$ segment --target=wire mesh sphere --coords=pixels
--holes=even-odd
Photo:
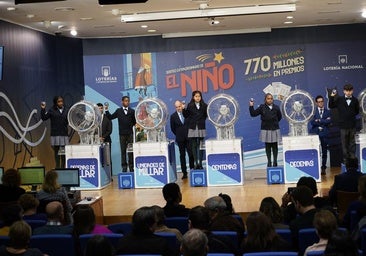
[[[135,109],[135,114],[136,122],[144,129],[148,130],[152,130],[159,129],[165,126],[168,118],[168,112],[166,104],[161,100],[157,98],[148,98],[143,100],[139,103]]]
[[[293,91],[283,100],[281,105],[282,113],[287,120],[291,123],[305,123],[309,122],[312,117],[314,113],[315,107],[314,101],[309,93],[305,91],[297,89]]]
[[[68,113],[68,120],[69,124],[75,131],[80,132],[86,132],[94,130],[98,128],[101,122],[101,114],[99,108],[94,104],[90,102],[86,101],[81,101],[79,102],[74,104],[70,109]]]
[[[359,94],[358,98],[360,106],[361,114],[365,116],[366,114],[366,89],[365,89]]]
[[[225,127],[234,125],[237,120],[239,116],[239,105],[235,98],[227,94],[222,93],[214,96],[209,100],[207,110],[208,119],[212,122],[214,126],[219,127]]]

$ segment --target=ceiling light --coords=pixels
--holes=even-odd
[[[186,37],[205,36],[218,35],[237,34],[254,33],[271,32],[271,28],[267,27],[263,27],[265,28],[255,28],[247,29],[227,30],[220,30],[210,31],[190,32],[186,32],[168,33],[162,34],[162,38],[171,38]]]
[[[14,7],[7,7],[7,10],[10,11],[15,11],[17,9]]]
[[[292,24],[294,22],[292,21],[285,21],[284,24]]]
[[[43,21],[44,26],[47,28],[49,28],[51,25],[51,21],[47,20]]]
[[[72,36],[76,36],[78,34],[76,30],[74,29],[73,28],[70,32],[70,33]]]
[[[118,9],[112,9],[112,11],[111,11],[113,15],[117,16],[118,15],[120,14],[120,10]]]
[[[366,18],[366,10],[364,10],[361,15],[363,18]]]
[[[149,26],[147,25],[141,25],[141,28],[147,28]]]
[[[81,16],[80,21],[86,21],[93,20],[93,18],[91,17],[82,17]]]
[[[156,12],[146,13],[127,15],[121,15],[121,22],[139,22],[143,21],[164,20],[178,19],[193,18],[204,18],[224,16],[231,16],[253,14],[273,13],[284,12],[289,12],[296,11],[296,4],[279,4],[277,5],[262,5],[242,7],[220,8],[215,9],[195,10],[185,10],[165,12]]]
[[[288,16],[285,18],[289,19],[293,19],[295,17],[291,16]]]
[[[147,32],[152,33],[156,32],[156,30],[154,29],[150,29],[148,30],[147,31]]]
[[[26,17],[30,19],[34,18],[36,16],[33,14],[27,14]]]
[[[72,7],[58,7],[53,10],[58,11],[66,12],[71,11],[72,11],[76,10]]]

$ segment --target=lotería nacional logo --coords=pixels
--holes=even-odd
[[[364,69],[363,65],[358,63],[352,63],[348,55],[344,54],[340,54],[339,56],[338,54],[338,65],[323,66],[323,71],[332,71],[347,70]]]
[[[101,66],[101,76],[97,76],[95,79],[95,82],[98,83],[102,84],[105,83],[117,83],[118,80],[116,76],[111,75],[111,67],[109,66]]]

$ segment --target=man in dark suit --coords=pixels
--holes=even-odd
[[[343,155],[344,164],[347,158],[355,158],[356,146],[355,140],[356,126],[356,117],[359,113],[359,102],[357,98],[353,96],[353,86],[350,84],[345,84],[343,90],[345,96],[340,96],[336,97],[336,92],[337,91],[333,90],[329,98],[329,108],[335,108],[338,110],[339,118],[339,126],[341,134],[341,139]]]
[[[315,98],[315,102],[317,106],[315,110],[315,113],[311,121],[311,126],[312,124],[311,131],[309,132],[313,133],[318,134],[320,139],[321,147],[322,162],[321,169],[321,174],[324,175],[326,174],[327,153],[328,143],[328,127],[331,122],[331,114],[330,110],[326,109],[324,106],[324,100],[323,96],[319,95]]]
[[[127,166],[130,172],[134,171],[133,157],[133,153],[131,152],[128,153],[128,164],[127,161],[127,147],[129,143],[133,143],[133,127],[136,123],[135,115],[135,111],[129,107],[130,103],[130,98],[127,96],[122,96],[122,107],[117,109],[112,115],[108,110],[108,106],[105,106],[106,113],[105,113],[107,117],[111,120],[118,118],[120,142],[122,172],[127,172]]]
[[[111,144],[111,137],[110,137],[113,128],[111,120],[104,114],[104,110],[103,105],[102,103],[97,103],[97,105],[101,113],[102,117],[102,122],[100,128],[99,135],[100,133],[100,138],[101,142],[103,142]]]
[[[181,101],[176,100],[175,104],[176,112],[173,113],[170,118],[170,124],[171,130],[176,137],[176,142],[178,145],[179,150],[180,158],[181,169],[183,174],[182,179],[187,179],[186,154],[186,150],[189,158],[189,165],[190,169],[194,169],[194,160],[191,148],[189,145],[188,134],[188,126],[187,119],[184,118],[182,112],[184,107]]]
[[[334,176],[334,182],[329,192],[329,198],[331,202],[331,203],[335,204],[337,199],[336,198],[337,190],[351,192],[358,192],[358,182],[359,178],[363,175],[362,173],[358,171],[358,159],[356,158],[348,158],[346,161],[346,172]]]

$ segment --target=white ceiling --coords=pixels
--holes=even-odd
[[[363,23],[366,19],[361,17],[361,12],[366,9],[366,0],[205,0],[149,0],[145,3],[137,4],[106,5],[100,6],[97,0],[72,0],[44,3],[14,5],[14,0],[0,0],[0,19],[28,27],[51,34],[60,33],[64,36],[70,36],[69,31],[74,27],[78,30],[78,38],[122,37],[135,36],[158,35],[167,33],[228,30],[263,28],[278,28],[357,23]],[[120,14],[127,14],[178,10],[198,10],[201,2],[208,2],[208,8],[213,8],[292,3],[296,3],[296,11],[291,13],[248,15],[225,17],[218,17],[220,24],[214,26],[209,24],[209,19],[203,18],[135,23],[121,23]],[[61,11],[56,8],[71,7],[72,11]],[[14,11],[8,11],[7,7],[15,7]],[[293,21],[293,24],[284,24],[285,21]],[[153,29],[157,32],[147,32],[148,29]],[[149,28],[140,28],[144,24]],[[287,16],[293,16],[293,19],[288,19]]]

